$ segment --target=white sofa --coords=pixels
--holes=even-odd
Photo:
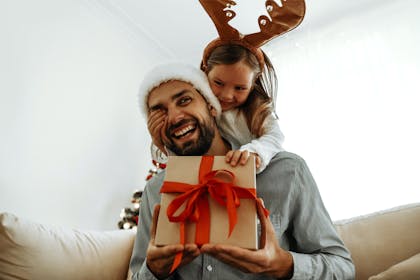
[[[104,279],[114,280],[127,278],[128,265],[135,236],[135,232],[131,230],[89,231],[70,229],[35,223],[8,213],[1,213],[0,218],[0,279],[7,280],[41,279],[46,280],[76,280],[81,279],[85,280]]]
[[[13,279],[40,279],[44,280],[53,279],[126,279],[129,275],[128,266],[135,235],[134,230],[90,231],[76,230],[37,224],[9,213],[1,213],[0,218],[0,279],[6,280]],[[351,252],[356,268],[356,279],[383,280],[393,279],[420,280],[420,203],[399,207],[343,221],[336,222],[336,228]]]

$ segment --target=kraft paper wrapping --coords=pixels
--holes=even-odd
[[[255,200],[251,199],[240,199],[240,205],[237,209],[237,222],[229,238],[229,225],[228,216],[226,208],[219,204],[209,196],[210,216],[210,238],[209,243],[219,243],[233,245],[250,249],[258,249],[257,217]],[[198,184],[198,174],[201,160],[201,156],[169,156],[165,177],[165,181],[173,181],[191,184]],[[179,223],[170,222],[167,216],[166,211],[169,204],[177,195],[172,193],[162,193],[161,198],[161,207],[158,219],[155,241],[157,246],[161,245],[176,244],[180,243],[180,228]],[[256,188],[255,165],[255,160],[251,157],[245,166],[240,165],[233,167],[226,163],[224,156],[214,156],[213,170],[224,169],[231,171],[235,174],[235,185],[246,188]],[[195,243],[196,224],[188,221],[185,228],[185,239],[186,243]]]

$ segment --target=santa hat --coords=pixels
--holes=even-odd
[[[155,67],[146,74],[140,86],[138,97],[140,109],[146,120],[148,115],[148,97],[151,91],[163,83],[173,80],[176,80],[186,82],[190,84],[196,88],[210,105],[217,111],[217,117],[219,117],[221,113],[221,107],[219,102],[213,93],[209,85],[207,77],[204,72],[200,70],[200,69],[188,64],[176,62],[169,63],[160,65]]]

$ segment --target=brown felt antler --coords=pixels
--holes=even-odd
[[[236,13],[229,8],[237,4],[233,1],[227,0],[200,0],[201,4],[208,14],[214,23],[219,35],[222,40],[239,39],[240,35],[238,31],[234,28],[229,25],[228,22],[235,17]]]
[[[264,65],[264,61],[263,56],[259,47],[265,44],[272,39],[293,29],[301,23],[305,14],[305,4],[304,0],[281,0],[281,6],[272,0],[266,0],[265,4],[269,17],[265,15],[261,15],[258,19],[258,23],[260,28],[259,32],[254,33],[243,36],[239,31],[227,23],[237,15],[230,7],[236,5],[235,1],[227,0],[199,0],[201,4],[212,20],[219,34],[219,38],[211,42],[205,49],[203,59],[203,64],[206,65],[207,60],[212,50],[220,45],[229,44],[239,44],[251,50],[256,55],[259,60],[261,65]]]

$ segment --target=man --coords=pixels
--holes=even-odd
[[[194,244],[180,244],[157,247],[154,242],[154,237],[159,206],[154,207],[161,201],[159,191],[164,179],[164,172],[157,175],[148,182],[143,193],[140,211],[138,230],[130,266],[134,279],[306,279],[354,279],[354,268],[350,255],[337,234],[322,201],[316,185],[304,160],[296,155],[286,152],[281,152],[273,159],[265,171],[257,176],[257,194],[263,201],[265,206],[270,212],[269,218],[261,217],[261,222],[266,228],[266,239],[261,241],[262,248],[255,251],[222,244],[206,244],[199,248]],[[231,147],[221,136],[217,128],[216,120],[220,113],[220,107],[209,88],[206,76],[199,70],[191,66],[180,64],[171,64],[156,67],[145,78],[140,89],[140,104],[146,116],[157,110],[163,110],[167,115],[161,131],[162,141],[169,150],[179,155],[224,155]],[[171,274],[170,270],[175,257],[179,251],[183,253],[181,265]]]

